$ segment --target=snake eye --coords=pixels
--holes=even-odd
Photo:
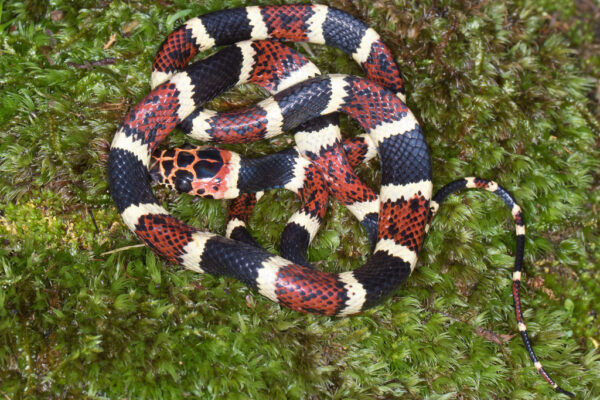
[[[188,171],[183,170],[179,170],[175,172],[175,176],[173,180],[176,190],[186,193],[192,191],[192,182],[194,178],[193,174]]]

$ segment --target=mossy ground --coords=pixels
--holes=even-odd
[[[359,316],[343,319],[309,316],[283,309],[233,280],[193,274],[158,259],[144,246],[105,254],[140,242],[125,228],[110,199],[106,176],[107,147],[126,112],[148,92],[151,61],[158,46],[170,31],[187,18],[215,10],[244,5],[243,1],[135,1],[0,1],[0,357],[0,398],[92,398],[425,399],[530,399],[556,396],[534,369],[518,336],[513,314],[510,283],[514,236],[509,213],[493,195],[474,192],[451,198],[436,218],[412,278],[393,298]],[[408,103],[421,122],[432,152],[435,188],[461,176],[476,175],[496,180],[514,192],[525,212],[528,230],[523,300],[535,350],[556,381],[582,398],[600,399],[600,326],[599,164],[599,144],[600,11],[593,1],[379,1],[371,2],[335,1],[334,5],[355,14],[377,29],[394,51],[407,81]],[[329,272],[359,266],[367,256],[366,237],[347,211],[332,203],[326,222],[309,252],[310,259]],[[274,251],[285,221],[299,204],[292,194],[276,190],[258,204],[251,230],[264,246]],[[224,231],[224,203],[157,191],[173,214],[219,234]],[[359,69],[342,52],[309,44],[315,62],[326,72],[361,74]],[[250,103],[264,94],[247,86],[229,93],[210,104],[216,110]],[[258,155],[288,146],[292,137],[284,136],[265,143],[232,147],[246,155]],[[378,181],[377,163],[359,169],[366,181]],[[170,136],[170,146],[188,141],[179,133]],[[345,131],[354,135],[357,125],[345,119]]]

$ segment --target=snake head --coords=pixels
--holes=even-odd
[[[158,151],[153,154],[150,172],[152,180],[181,192],[206,198],[214,198],[219,199],[228,198],[231,187],[237,180],[236,172],[240,167],[235,164],[235,160],[239,160],[239,156],[229,151],[213,147],[193,146]]]

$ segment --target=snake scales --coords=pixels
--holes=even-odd
[[[517,241],[513,291],[517,323],[528,353],[541,375],[559,392],[573,396],[558,386],[546,373],[533,352],[523,319],[519,294],[525,230],[522,213],[512,196],[495,182],[477,178],[465,178],[448,184],[432,200],[432,171],[428,148],[417,120],[404,103],[404,83],[390,51],[373,29],[343,11],[319,5],[291,5],[242,8],[221,11],[194,18],[172,32],[159,49],[153,67],[152,92],[130,111],[113,139],[109,159],[109,181],[112,197],[127,226],[160,256],[194,271],[234,277],[279,304],[303,312],[341,316],[352,315],[382,302],[407,279],[414,268],[430,221],[442,201],[450,194],[466,188],[483,188],[499,196],[513,212]],[[374,249],[366,264],[355,270],[333,275],[313,268],[303,256],[321,221],[329,193],[345,204],[364,225]],[[183,191],[214,198],[237,198],[231,209],[227,237],[201,231],[172,217],[155,199],[147,176],[150,169],[155,179]],[[256,198],[255,194],[274,187],[284,187],[299,193],[304,205],[291,219],[282,238],[282,257],[276,256],[257,246],[243,225]],[[178,124],[194,138],[214,142],[247,142],[267,138],[295,129],[296,147],[268,159],[243,159],[235,153],[213,148],[168,150],[151,156],[161,142]],[[365,72],[365,78],[340,75],[321,76],[304,57],[275,42],[247,42],[248,40],[304,41],[334,46],[350,54]],[[230,87],[245,82],[260,84],[275,95],[255,106],[226,113],[203,111],[198,108]],[[350,167],[377,153],[381,164],[381,187],[378,195],[361,183]],[[354,118],[367,133],[362,139],[342,141],[334,114],[340,112]],[[229,45],[208,58],[187,64],[201,50]],[[344,147],[352,156],[349,162]]]

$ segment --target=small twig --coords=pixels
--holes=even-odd
[[[98,66],[102,66],[106,65],[113,64],[116,62],[116,58],[105,58],[103,59],[90,62],[85,60],[83,64],[79,64],[72,62],[67,62],[66,64],[71,67],[81,69],[87,69],[89,70],[93,68],[91,67]]]
[[[440,314],[456,322],[471,326],[475,329],[475,333],[479,336],[487,340],[495,343],[501,345],[505,342],[509,341],[517,335],[502,334],[498,334],[490,330],[477,325],[474,325],[468,322],[464,321],[449,314],[444,312],[437,312]]]
[[[116,39],[116,34],[113,33],[110,37],[106,44],[103,47],[104,50],[106,50],[112,46],[115,43]]]
[[[101,253],[100,255],[102,256],[111,254],[119,252],[124,251],[135,248],[143,247],[146,245],[144,244],[135,244],[137,245],[133,245],[127,246],[117,249]]]
[[[488,329],[483,328],[479,326],[475,326],[475,333],[479,336],[487,340],[495,343],[501,346],[505,342],[509,341],[517,335],[511,334],[513,335],[505,334],[498,334]]]

